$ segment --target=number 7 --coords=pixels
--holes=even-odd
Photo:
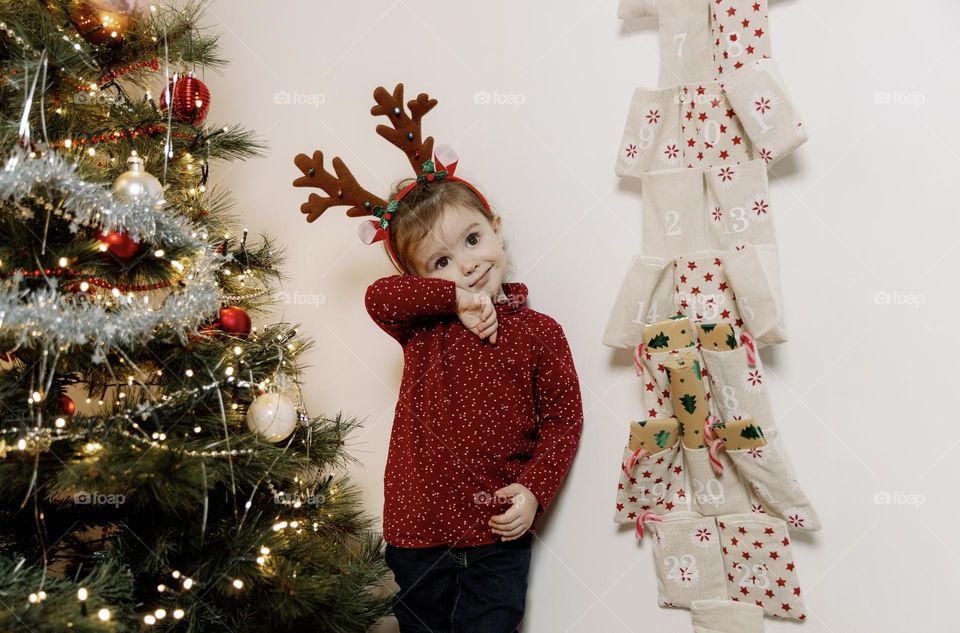
[[[678,48],[678,58],[682,60],[683,45],[685,41],[686,35],[687,37],[687,32],[682,32],[684,33],[679,33],[674,36],[673,41],[676,42],[679,38],[680,42]]]

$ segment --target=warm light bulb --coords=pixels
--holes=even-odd
[[[110,620],[111,616],[109,609],[103,608],[98,611],[98,616],[100,620],[105,622]]]
[[[88,591],[84,588],[79,588],[77,594],[78,600],[83,601],[87,600],[88,595]]]
[[[232,583],[235,588],[239,590],[243,588],[243,582],[239,579],[235,579]]]

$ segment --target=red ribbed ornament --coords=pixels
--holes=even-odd
[[[176,84],[171,80],[167,90],[162,91],[160,102],[161,109],[166,110],[167,106],[167,92],[172,90],[173,114],[181,120],[195,124],[202,122],[207,115],[210,105],[210,92],[204,83],[191,74],[177,79]]]

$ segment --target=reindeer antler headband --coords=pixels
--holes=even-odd
[[[329,208],[337,206],[348,206],[347,215],[351,217],[371,216],[376,218],[362,223],[358,228],[359,238],[367,245],[383,241],[389,257],[400,273],[408,274],[393,250],[389,235],[388,225],[401,200],[417,185],[438,180],[456,181],[465,184],[478,196],[488,213],[492,213],[484,196],[469,182],[454,176],[459,158],[450,146],[438,145],[434,153],[434,140],[431,136],[421,141],[421,120],[437,103],[437,99],[430,99],[426,93],[420,93],[416,99],[408,101],[409,115],[403,108],[403,84],[399,83],[391,94],[383,87],[377,87],[373,95],[377,105],[370,108],[373,116],[387,116],[391,125],[377,125],[376,132],[404,152],[414,171],[416,179],[400,191],[396,197],[388,202],[364,189],[339,157],[335,157],[332,162],[335,175],[328,172],[323,165],[323,153],[317,149],[311,158],[304,154],[297,155],[293,161],[303,174],[292,183],[295,187],[317,187],[327,193],[326,197],[311,192],[307,202],[301,204],[301,212],[307,215],[307,222],[313,222]]]

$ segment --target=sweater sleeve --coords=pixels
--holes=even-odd
[[[393,275],[376,280],[367,289],[365,296],[365,306],[369,314],[377,325],[403,345],[407,342],[418,320],[429,317],[456,313],[456,285],[453,281],[434,278],[427,278],[410,275]]]
[[[536,518],[548,507],[567,474],[579,444],[583,423],[583,408],[578,378],[568,343],[560,325],[550,318],[549,326],[537,333],[539,341],[534,379],[536,400],[540,423],[538,444],[531,459],[518,482],[527,487],[536,497],[539,503]]]

